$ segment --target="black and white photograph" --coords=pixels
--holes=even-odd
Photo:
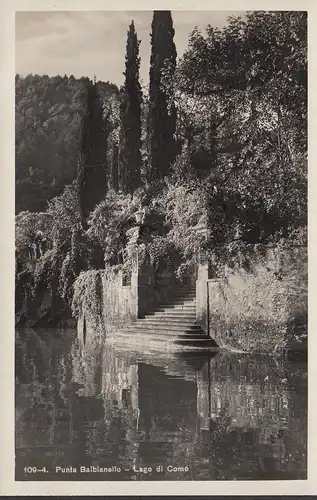
[[[86,482],[295,481],[308,479],[308,305],[307,222],[308,197],[307,14],[306,10],[142,10],[122,11],[114,10],[16,11],[15,22],[15,482]]]

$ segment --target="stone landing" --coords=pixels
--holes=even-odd
[[[160,305],[151,312],[146,314],[142,319],[138,319],[123,329],[118,331],[113,335],[112,339],[121,343],[138,344],[154,344],[157,346],[164,344],[179,346],[198,348],[217,348],[217,344],[196,322],[196,290],[187,288],[175,288],[174,297],[167,303]]]

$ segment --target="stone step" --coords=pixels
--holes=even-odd
[[[158,305],[150,311],[145,314],[153,314],[157,312],[158,313],[165,311],[173,313],[174,312],[178,312],[189,311],[187,312],[195,311],[196,313],[196,305],[192,304],[183,305],[181,304],[176,305],[172,304],[168,305]]]
[[[138,332],[146,334],[151,334],[157,332],[161,332],[167,334],[173,333],[177,334],[196,333],[201,333],[203,330],[197,325],[192,325],[188,326],[184,325],[172,325],[174,326],[167,325],[154,324],[150,325],[138,325],[130,326],[122,330],[122,331],[134,333],[132,332]]]
[[[191,304],[183,305],[178,304],[180,305],[171,304],[171,305],[158,306],[150,312],[152,313],[158,312],[158,313],[162,312],[181,313],[183,312],[196,313],[196,306]]]
[[[173,321],[158,319],[157,320],[154,316],[153,319],[149,320],[141,319],[135,321],[128,326],[128,328],[135,327],[133,326],[148,328],[151,324],[158,326],[167,327],[171,327],[176,326],[178,325],[183,326],[186,328],[192,328],[196,329],[202,327],[195,322],[196,321],[192,322],[192,321],[188,322],[180,320]]]
[[[174,344],[183,345],[188,345],[200,347],[203,345],[203,346],[216,347],[216,344],[214,340],[208,336],[204,337],[206,338],[198,339],[192,339],[188,340],[184,339],[179,339],[174,342]]]
[[[154,323],[152,322],[161,323],[166,323],[164,322],[175,324],[195,324],[196,319],[194,314],[189,316],[190,317],[185,317],[181,315],[177,316],[170,315],[168,316],[163,316],[165,315],[159,316],[154,315],[152,316],[148,316],[143,319],[148,323]]]
[[[156,319],[157,318],[162,321],[168,319],[174,320],[175,319],[184,319],[185,322],[190,321],[193,323],[197,322],[196,321],[196,314],[193,312],[188,312],[182,311],[184,312],[172,311],[162,311],[158,312],[148,313],[147,314],[143,319],[147,321],[148,319],[151,320],[154,318]]]
[[[187,347],[208,348],[216,349],[217,347],[214,341],[210,337],[206,337],[199,339],[190,339],[192,338],[181,339],[177,337],[173,338],[162,337],[157,335],[155,336],[151,336],[147,341],[150,346],[154,344],[162,346],[162,349],[166,349],[168,345]],[[123,335],[122,336],[118,335],[115,341],[118,345],[121,341],[125,347],[130,343],[134,346],[139,345],[137,344],[144,346],[144,335],[137,335],[133,336]]]
[[[174,298],[167,302],[161,303],[160,306],[179,305],[196,305],[196,299],[187,298],[185,299],[178,299]]]
[[[196,319],[196,309],[194,308],[187,309],[177,308],[169,308],[163,309],[164,308],[157,310],[153,311],[154,313],[158,313],[160,316],[165,315],[173,317],[177,316],[186,317],[195,317]]]
[[[196,291],[192,292],[185,292],[173,293],[172,297],[174,297],[176,299],[182,298],[186,299],[187,297],[196,298]]]
[[[176,334],[165,335],[161,333],[154,333],[156,334],[151,333],[146,336],[147,342],[150,338],[154,341],[169,342],[176,342],[180,341],[185,342],[199,342],[212,340],[207,334],[203,333],[194,335],[195,334],[184,334],[174,335]],[[145,340],[145,335],[143,334],[137,335],[139,334],[131,334],[131,332],[120,331],[114,336],[117,338],[121,337],[122,338],[133,340],[139,339],[141,340]]]
[[[177,322],[151,321],[146,321],[148,322],[139,323],[137,322],[127,328],[140,329],[140,328],[145,330],[151,328],[168,330],[181,329],[194,331],[195,330],[201,330],[201,327],[199,325],[192,323]]]
[[[173,290],[173,294],[177,294],[181,293],[184,294],[188,294],[192,293],[192,294],[196,293],[196,287],[192,287],[190,288],[174,286]]]
[[[164,303],[168,304],[173,303],[192,303],[192,302],[196,303],[196,297],[173,297],[171,298],[166,298],[165,301],[167,302],[162,302],[164,305]]]
[[[191,318],[193,317],[188,318],[171,316],[172,317],[161,317],[154,316],[146,318],[140,319],[135,322],[137,324],[147,324],[147,325],[151,323],[156,324],[172,324],[170,325],[177,324],[192,325],[196,325],[196,319]]]
[[[172,304],[168,304],[166,305],[162,305],[156,308],[155,311],[159,312],[160,311],[171,310],[171,309],[179,311],[185,310],[186,311],[196,311],[196,306],[194,305],[186,304],[178,305]]]

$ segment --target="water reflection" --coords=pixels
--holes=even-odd
[[[84,347],[72,340],[73,332],[35,331],[18,331],[16,349],[16,480],[213,480],[252,479],[304,479],[306,475],[306,443],[307,389],[306,366],[301,364],[278,364],[273,359],[224,354],[130,352],[94,341]],[[24,473],[24,467],[31,466],[50,472]],[[56,467],[70,471],[56,473]],[[79,473],[82,466],[91,472]],[[98,473],[98,467],[109,469]]]

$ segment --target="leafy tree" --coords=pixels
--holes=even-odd
[[[125,63],[125,82],[122,94],[120,110],[121,122],[120,140],[119,161],[119,185],[123,192],[127,193],[131,193],[140,186],[141,182],[140,176],[141,166],[141,111],[142,93],[139,81],[139,69],[140,65],[139,50],[140,41],[138,40],[133,20],[127,34],[126,54]]]
[[[34,271],[35,294],[39,292],[43,286],[52,289],[56,293],[65,289],[75,270],[79,273],[78,269],[75,267],[71,269],[65,266],[67,261],[74,262],[74,254],[78,253],[76,248],[76,244],[79,239],[80,220],[77,193],[77,185],[75,180],[72,184],[66,187],[60,196],[56,197],[49,201],[47,210],[44,214],[47,223],[44,231],[44,235],[49,243],[46,252],[37,259]]]
[[[306,225],[307,185],[307,104],[306,72],[307,68],[307,31],[306,14],[302,12],[255,12],[247,14],[245,18],[231,18],[224,30],[208,27],[205,37],[197,29],[192,34],[189,47],[178,67],[176,87],[177,101],[188,123],[179,125],[179,130],[184,131],[188,127],[192,134],[190,148],[191,163],[203,148],[208,154],[202,161],[209,179],[209,197],[208,208],[211,232],[210,249],[219,249],[218,255],[228,261],[227,250],[240,244],[271,243],[290,236],[293,232]],[[205,127],[198,128],[198,120],[205,122]]]
[[[41,252],[31,252],[34,269],[31,275],[31,279],[33,291],[33,306],[46,288],[50,291],[53,301],[53,315],[64,307],[64,313],[70,307],[72,296],[72,287],[75,280],[81,271],[96,267],[95,262],[94,247],[80,227],[80,219],[76,181],[65,188],[61,195],[50,200],[47,211],[43,213],[21,213],[16,216],[17,222],[17,233],[22,234],[21,227],[28,228],[25,241],[31,240],[31,250],[36,242]]]
[[[307,125],[307,21],[305,12],[261,12],[247,13],[246,19],[234,18],[221,30],[209,26],[205,38],[197,29],[191,34],[189,49],[185,54],[179,67],[178,77],[178,88],[193,98],[208,98],[215,114],[222,112],[225,102],[231,100],[231,115],[237,115],[237,124],[242,115],[261,111],[262,120],[279,120],[279,128],[295,135],[301,148],[306,150]],[[235,111],[235,105],[239,106],[238,114]],[[286,137],[292,143],[295,138]],[[234,130],[241,135],[241,131]]]
[[[184,179],[173,181],[169,180],[162,196],[164,200],[163,204],[165,208],[166,220],[171,228],[165,238],[173,244],[181,256],[181,261],[177,272],[179,276],[185,275],[192,265],[196,263],[203,245],[204,237],[196,228],[200,226],[204,226],[207,222],[207,209],[208,191],[204,182],[189,177],[185,180]]]
[[[150,68],[149,95],[148,134],[149,151],[150,173],[150,180],[162,179],[169,173],[172,164],[175,158],[175,146],[174,137],[176,122],[176,113],[174,104],[170,99],[170,89],[173,85],[173,79],[176,63],[176,48],[174,42],[174,31],[172,17],[170,11],[154,11],[152,23]]]
[[[78,173],[78,182],[79,204],[82,224],[85,228],[87,218],[89,214],[105,195],[107,186],[106,157],[106,150],[108,130],[108,119],[104,117],[102,103],[100,99],[96,82],[89,82],[87,86],[87,107],[86,114],[83,120],[81,137],[80,158]]]
[[[51,215],[45,212],[33,213],[28,211],[24,211],[16,215],[15,220],[15,244],[17,253],[28,249],[32,253],[31,249],[35,242],[48,239],[49,235],[48,227],[51,227]]]

